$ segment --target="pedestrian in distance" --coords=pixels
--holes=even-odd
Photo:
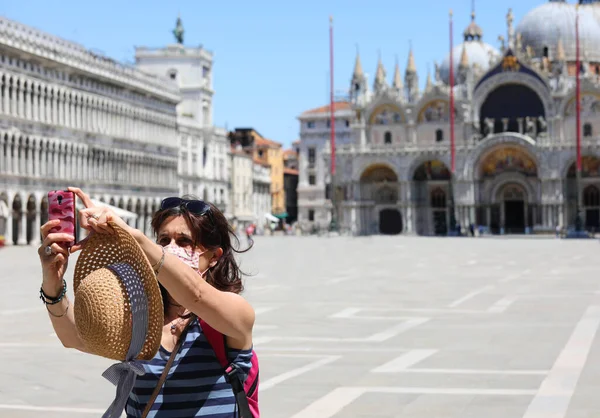
[[[130,239],[139,250],[160,290],[157,294],[162,307],[155,354],[140,363],[143,368],[133,380],[131,391],[123,397],[127,417],[184,417],[258,418],[258,363],[253,348],[252,333],[255,317],[254,308],[239,294],[243,291],[242,274],[234,256],[239,250],[232,243],[239,242],[221,211],[209,202],[172,197],[163,200],[151,223],[157,241],[150,240],[143,232],[131,227],[107,207],[95,207],[88,195],[77,188],[69,188],[85,205],[79,212],[81,227],[89,232],[88,237],[68,248],[62,243],[74,241],[74,237],[60,232],[48,233],[60,223],[57,219],[41,226],[42,243],[38,251],[43,273],[40,293],[57,336],[64,346],[97,355],[77,325],[77,316],[86,302],[75,297],[74,308],[70,309],[64,277],[71,253],[82,250],[75,268],[76,277],[80,267],[89,266],[90,261],[81,258],[94,258],[93,249],[85,245],[117,234],[124,240]],[[103,415],[107,417],[121,416],[122,410]],[[119,384],[114,405],[119,397]]]

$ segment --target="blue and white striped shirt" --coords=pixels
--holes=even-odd
[[[174,418],[193,417],[216,418],[238,418],[235,398],[230,384],[226,382],[223,368],[218,361],[212,348],[202,331],[199,321],[195,318],[189,326],[185,339],[170,369],[166,380],[149,413],[147,418]],[[127,418],[140,418],[171,354],[161,346],[154,359],[144,363],[145,375],[138,376],[134,388],[130,395],[126,408]],[[252,350],[240,350],[228,349],[229,360],[238,365],[246,376],[251,367]]]

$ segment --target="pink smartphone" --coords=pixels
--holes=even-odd
[[[61,224],[51,229],[50,233],[61,232],[71,234],[77,241],[76,232],[75,194],[67,190],[60,190],[56,191],[50,191],[48,194],[48,219],[51,220],[59,219]],[[71,247],[76,241],[66,242],[67,247]]]

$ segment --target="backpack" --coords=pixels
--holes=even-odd
[[[219,362],[225,370],[225,377],[232,387],[238,408],[239,418],[260,418],[258,402],[259,376],[259,365],[256,353],[252,351],[251,367],[246,380],[242,383],[239,366],[229,363],[227,355],[228,350],[225,336],[200,319],[200,324],[203,332],[214,351]]]

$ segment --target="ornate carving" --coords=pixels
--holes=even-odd
[[[434,63],[435,73],[435,80],[436,84],[441,84],[442,82],[442,80],[440,72],[440,67],[438,63],[436,62]]]
[[[537,176],[537,168],[534,162],[523,150],[516,147],[508,146],[495,150],[485,158],[481,164],[481,171],[482,177],[493,177],[501,173],[508,172],[518,172],[528,176]]]
[[[547,123],[544,117],[543,116],[539,116],[538,118],[539,130],[539,134],[543,134],[547,133]]]
[[[581,175],[585,178],[590,177],[600,177],[600,158],[593,156],[582,156],[582,171]],[[572,163],[567,173],[567,177],[572,178],[576,178],[576,163]]]
[[[534,139],[537,135],[537,127],[535,122],[533,118],[531,117],[527,117],[525,118],[526,128],[526,134]]]
[[[418,167],[415,171],[413,178],[416,181],[443,180],[450,180],[450,172],[447,167],[444,163],[438,160],[431,160],[425,162]]]
[[[424,108],[420,112],[417,119],[419,123],[424,122],[444,122],[449,120],[449,106],[447,101],[443,100],[436,100],[426,104]]]
[[[484,136],[494,135],[494,128],[495,122],[493,118],[485,118],[484,121],[485,124],[484,129],[484,133],[483,131]]]
[[[520,69],[520,65],[518,61],[517,57],[509,55],[510,56],[505,56],[502,62],[502,67],[503,71],[517,71]]]
[[[585,117],[600,113],[600,96],[592,93],[583,93],[581,99],[581,115]],[[575,115],[576,111],[575,107],[576,101],[574,96],[570,100],[565,109],[565,116],[571,116]]]
[[[370,124],[381,125],[387,125],[398,124],[402,123],[402,117],[400,109],[393,105],[382,105],[377,108],[373,113],[370,118]]]

